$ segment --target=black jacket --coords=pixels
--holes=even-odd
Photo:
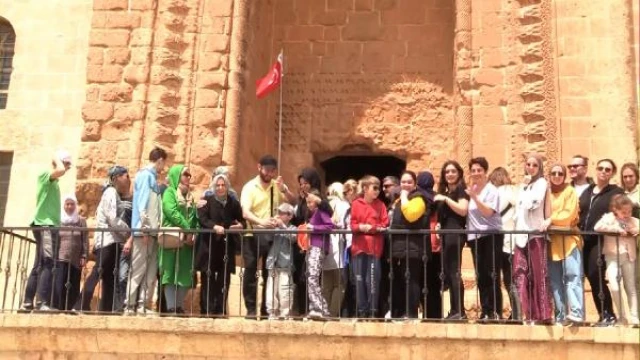
[[[298,180],[303,179],[310,184],[310,188],[318,190],[322,197],[322,201],[317,208],[333,216],[333,210],[328,201],[324,198],[324,194],[322,191],[322,186],[321,179],[317,171],[313,168],[304,168],[298,176]],[[296,212],[292,221],[292,225],[298,226],[309,221],[310,214],[307,207],[305,198],[299,197]]]
[[[239,234],[234,234],[220,235],[213,233],[201,233],[196,244],[195,269],[202,271],[223,271],[225,267],[224,257],[227,256],[226,269],[231,273],[235,273],[235,254],[236,242],[239,241]],[[206,205],[198,209],[198,213],[200,224],[203,229],[213,229],[214,225],[219,225],[227,229],[236,221],[239,222],[246,228],[246,222],[243,217],[241,205],[235,197],[229,196],[227,201],[224,206],[211,195],[205,197]]]
[[[425,256],[429,259],[432,253],[431,242],[431,238],[430,234],[396,235],[395,234],[390,236],[392,242],[391,247],[392,257],[403,259],[408,255],[409,258],[421,258]],[[393,211],[391,226],[392,229],[406,229],[411,230],[426,229],[430,228],[429,220],[432,213],[433,203],[429,201],[421,191],[416,190],[409,194],[409,200],[421,196],[426,206],[426,210],[422,217],[414,222],[409,222],[402,213],[399,201]]]
[[[624,194],[624,190],[616,185],[609,184],[599,193],[592,197],[595,185],[590,185],[581,195],[579,199],[580,214],[579,221],[579,228],[583,231],[593,231],[595,225],[605,213],[609,212],[610,202],[614,195],[620,194]],[[585,236],[585,240],[590,240],[594,239],[594,236]]]

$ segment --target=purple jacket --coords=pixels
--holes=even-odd
[[[323,248],[327,253],[330,249],[331,243],[331,239],[329,234],[316,234],[316,232],[322,232],[334,229],[335,227],[330,215],[326,212],[319,209],[317,209],[311,216],[309,220],[309,224],[313,226],[313,230],[314,230],[310,236],[310,245],[313,246]]]

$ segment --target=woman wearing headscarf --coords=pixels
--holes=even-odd
[[[101,281],[101,295],[98,307],[99,311],[111,312],[120,308],[120,304],[114,304],[115,290],[117,280],[114,274],[118,273],[118,263],[122,245],[128,237],[130,228],[123,216],[130,209],[131,203],[122,201],[123,197],[128,196],[131,183],[127,169],[117,165],[110,168],[107,174],[108,178],[104,187],[101,199],[96,212],[96,232],[94,246],[94,250],[96,262],[91,273],[85,281],[81,295],[74,308],[81,311],[90,310],[90,305],[95,287]]]
[[[555,305],[555,322],[562,324],[566,322],[579,323],[584,322],[584,310],[582,272],[582,238],[578,235],[552,234],[549,268],[553,297]],[[551,225],[557,230],[578,231],[579,209],[577,191],[566,182],[567,169],[564,165],[557,163],[551,166],[549,174],[551,193]]]
[[[60,246],[58,256],[58,267],[54,281],[54,298],[53,307],[60,310],[71,310],[77,299],[80,291],[80,285],[82,269],[86,263],[89,245],[87,231],[72,229],[75,228],[86,228],[87,224],[85,219],[79,215],[78,211],[77,200],[74,194],[69,194],[63,197],[63,205],[61,217]]]
[[[167,233],[167,235],[180,235],[181,246],[174,248],[165,248],[161,239],[159,239],[159,250],[158,254],[159,260],[160,279],[163,287],[166,301],[167,313],[180,314],[184,313],[183,302],[189,288],[191,288],[193,278],[192,273],[194,234],[178,232]],[[168,174],[169,185],[162,196],[162,227],[167,228],[178,228],[182,230],[198,229],[197,213],[194,198],[190,191],[191,174],[186,166],[178,164],[170,168]]]
[[[229,179],[224,175],[215,175],[212,181],[215,191],[205,197],[205,205],[198,209],[199,220],[202,228],[213,232],[200,234],[197,246],[195,265],[195,269],[199,271],[201,279],[200,306],[201,314],[207,316],[224,316],[228,315],[226,308],[231,274],[235,272],[235,254],[236,242],[240,240],[238,234],[225,234],[225,229],[243,229],[246,225],[238,198],[231,193]]]
[[[425,285],[424,270],[431,255],[431,247],[430,236],[421,234],[402,235],[392,235],[391,248],[392,261],[391,272],[393,281],[391,305],[392,309],[392,316],[396,318],[418,318],[418,310]],[[411,230],[428,229],[431,206],[434,197],[429,198],[428,192],[420,190],[417,186],[417,176],[413,171],[405,170],[402,174],[400,180],[401,193],[400,198],[396,203],[392,215],[391,229]]]
[[[543,164],[542,158],[536,154],[526,157],[525,173],[516,208],[516,230],[530,232],[530,233],[515,234],[512,238],[516,243],[513,260],[513,277],[519,295],[522,313],[526,320],[531,322],[550,323],[552,315],[551,311],[550,288],[549,279],[547,275],[548,264],[547,259],[547,240],[543,234],[535,234],[535,232],[545,231],[550,224],[551,208],[548,185],[544,177]]]
[[[431,234],[429,238],[431,245],[431,257],[427,263],[426,272],[426,277],[427,293],[421,300],[423,308],[424,317],[432,319],[443,319],[442,300],[442,285],[441,275],[442,271],[441,254],[441,242],[438,236]],[[435,196],[434,185],[435,187],[435,181],[432,173],[428,171],[418,172],[417,179],[417,185],[418,189],[427,200],[428,225],[430,229],[434,229],[437,222],[436,204],[434,200]]]

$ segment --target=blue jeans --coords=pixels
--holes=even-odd
[[[582,271],[582,257],[580,249],[577,246],[564,260],[558,261],[550,261],[549,267],[550,273],[552,291],[555,305],[555,318],[558,323],[564,321],[567,314],[567,306],[571,315],[579,318],[584,319],[584,305],[583,294]]]
[[[356,285],[356,289],[357,317],[374,317],[378,309],[380,279],[381,275],[380,260],[373,255],[359,254],[352,259]]]

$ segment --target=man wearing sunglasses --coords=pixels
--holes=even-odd
[[[594,183],[593,179],[587,176],[588,168],[588,158],[581,155],[575,155],[571,160],[569,165],[567,165],[568,170],[571,180],[571,184],[575,189],[579,198],[581,194],[585,190]]]

